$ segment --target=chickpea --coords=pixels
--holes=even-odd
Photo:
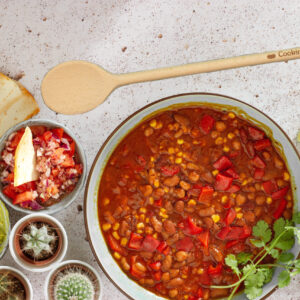
[[[169,296],[170,298],[174,298],[177,297],[178,293],[178,290],[176,289],[172,289],[170,290],[169,291]]]
[[[180,179],[178,175],[174,175],[174,176],[166,178],[164,181],[164,183],[166,186],[173,187],[177,185],[178,185],[178,184],[180,180]]]
[[[150,128],[146,128],[144,132],[144,134],[147,138],[148,137],[153,134],[154,131],[153,128],[149,127]]]
[[[178,251],[175,255],[176,260],[179,262],[181,262],[187,259],[188,255],[188,253],[184,251]]]
[[[239,206],[243,205],[245,203],[246,199],[246,197],[244,195],[240,194],[238,194],[236,198],[236,204]]]
[[[241,148],[241,144],[236,138],[234,141],[233,139],[232,145],[235,150],[240,150]]]
[[[173,278],[168,284],[168,286],[172,288],[172,287],[176,287],[182,285],[184,282],[182,278],[176,277],[178,278]]]
[[[226,129],[226,124],[225,123],[221,121],[217,121],[215,125],[217,130],[217,131],[222,132]]]
[[[163,261],[162,266],[161,268],[163,272],[165,272],[169,270],[171,268],[172,264],[172,257],[171,255],[167,255]]]
[[[257,196],[256,199],[257,206],[258,205],[263,205],[264,204],[266,199],[265,196],[259,195],[261,196]]]

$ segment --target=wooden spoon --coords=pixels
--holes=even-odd
[[[182,65],[132,73],[122,74],[113,74],[107,71],[95,64],[84,61],[69,61],[58,65],[49,71],[44,78],[41,87],[42,94],[44,101],[49,108],[59,113],[72,115],[86,112],[93,109],[103,102],[110,94],[115,89],[121,86],[140,82],[157,80],[200,73],[212,72],[222,70],[247,66],[292,60],[300,58],[300,48],[289,49],[241,56]]]

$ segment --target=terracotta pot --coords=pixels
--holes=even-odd
[[[33,298],[33,292],[32,287],[27,277],[22,273],[16,269],[6,266],[1,266],[0,269],[0,274],[6,272],[12,275],[18,279],[20,281],[24,288],[26,297],[25,296],[25,300],[32,300]]]
[[[62,225],[59,221],[52,217],[48,215],[40,213],[28,215],[18,221],[13,228],[10,237],[9,245],[11,254],[18,264],[22,267],[28,270],[35,272],[43,272],[48,270],[52,268],[54,264],[60,262],[64,258],[67,248],[68,241],[66,233]],[[39,260],[35,260],[31,258],[24,253],[21,248],[20,236],[24,229],[31,223],[36,223],[39,222],[44,223],[55,229],[58,243],[55,252],[48,258]]]

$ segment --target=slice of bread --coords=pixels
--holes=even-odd
[[[10,128],[16,124],[23,121],[28,119],[35,115],[39,112],[39,108],[37,103],[31,94],[19,83],[0,73],[0,137]]]

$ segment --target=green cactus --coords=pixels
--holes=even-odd
[[[57,237],[53,234],[49,234],[50,230],[49,226],[43,224],[40,228],[35,224],[33,223],[28,226],[29,228],[21,234],[21,238],[23,243],[22,251],[32,257],[36,260],[43,258],[48,257],[52,255],[53,247],[53,243]]]
[[[12,274],[8,271],[4,271],[6,272],[0,272],[0,300],[20,300],[25,299],[25,290],[23,284]]]
[[[94,285],[90,278],[86,275],[82,273],[75,270],[76,271],[70,271],[65,274],[61,274],[56,284],[55,291],[55,300],[90,300],[94,299],[95,292],[94,289]]]

